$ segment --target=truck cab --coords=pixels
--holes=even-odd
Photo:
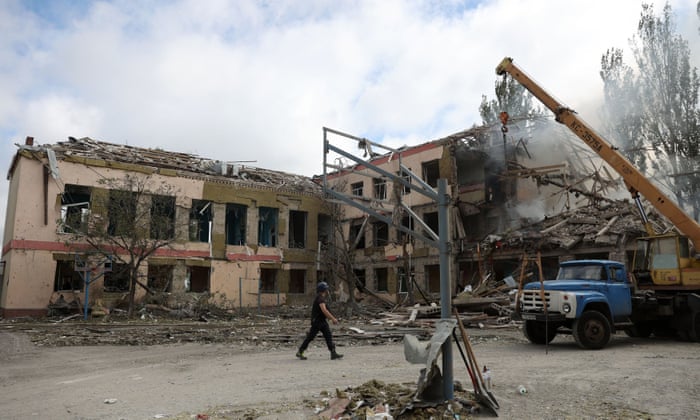
[[[523,331],[528,340],[536,344],[548,344],[559,333],[572,333],[577,344],[584,349],[601,349],[607,344],[617,324],[629,323],[629,318],[632,312],[632,287],[623,263],[609,260],[574,260],[560,263],[557,279],[529,283],[524,286],[518,301],[518,313],[524,322]]]

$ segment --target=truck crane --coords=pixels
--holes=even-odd
[[[534,317],[532,313],[523,318],[531,318],[529,328],[526,321],[525,335],[534,343],[544,344],[552,340],[558,327],[570,327],[578,343],[585,348],[600,348],[608,342],[600,331],[614,332],[615,325],[622,327],[631,336],[667,335],[673,333],[700,342],[700,256],[694,253],[700,251],[700,224],[689,216],[648,179],[614,146],[595,131],[570,108],[562,104],[546,91],[513,62],[512,58],[505,57],[496,68],[497,75],[509,75],[554,113],[556,121],[565,125],[616,171],[621,176],[639,211],[647,236],[638,238],[631,269],[632,290],[629,296],[631,305],[621,311],[613,311],[604,292],[590,301],[601,316],[582,315],[587,309],[580,304],[576,313],[559,314],[550,302],[547,306],[552,316],[547,313],[534,290],[543,286],[532,284],[525,288],[533,310],[543,312]],[[641,195],[654,206],[658,212],[670,220],[678,233],[660,233],[655,231],[647,216],[641,201]],[[553,289],[566,290],[573,295],[567,298],[581,299],[570,286],[556,286],[557,279],[548,286]],[[554,331],[548,331],[540,321],[552,318]],[[604,276],[612,284],[620,279],[615,275]],[[579,317],[593,324],[582,326]]]
[[[639,240],[634,266],[634,272],[639,278],[640,283],[646,283],[650,280],[653,285],[687,289],[700,290],[700,261],[691,254],[690,243],[700,252],[700,225],[688,215],[640,172],[619,151],[581,119],[576,112],[562,104],[549,94],[507,57],[497,66],[496,73],[500,75],[508,74],[532,94],[554,113],[556,121],[565,125],[615,170],[622,177],[638,208],[648,236]],[[681,235],[660,234],[655,232],[641,203],[640,194],[674,225]]]

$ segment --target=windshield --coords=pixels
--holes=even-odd
[[[607,277],[604,266],[599,265],[574,265],[568,266],[560,267],[557,277],[557,280],[589,280],[606,281]]]

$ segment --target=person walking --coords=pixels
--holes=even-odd
[[[336,352],[331,330],[327,320],[329,320],[334,324],[338,324],[338,319],[332,314],[328,308],[326,303],[329,293],[329,285],[323,281],[318,283],[317,288],[317,294],[312,306],[311,317],[311,326],[303,342],[296,353],[296,357],[302,360],[308,360],[304,354],[310,343],[317,336],[318,332],[322,333],[327,345],[330,355],[331,360],[341,359],[343,355]]]

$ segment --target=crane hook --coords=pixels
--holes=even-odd
[[[508,121],[509,117],[509,115],[507,112],[503,111],[502,111],[499,116],[502,126],[501,130],[504,134],[505,133],[509,130],[508,129],[506,125]]]

